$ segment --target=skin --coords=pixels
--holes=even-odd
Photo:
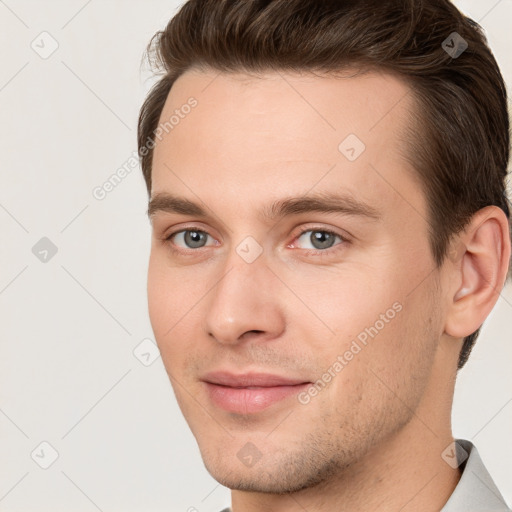
[[[181,409],[197,441],[206,467],[213,477],[232,490],[233,512],[271,511],[440,511],[460,479],[461,470],[450,467],[440,456],[452,441],[451,412],[457,361],[464,337],[478,328],[493,307],[503,286],[510,254],[507,219],[502,211],[492,206],[479,211],[466,230],[455,239],[449,258],[437,270],[429,247],[426,200],[413,170],[404,157],[406,146],[401,138],[415,108],[408,86],[395,77],[379,72],[333,77],[270,72],[258,77],[196,69],[188,71],[174,83],[160,119],[167,119],[193,95],[199,105],[155,145],[151,196],[166,192],[200,203],[210,214],[209,219],[157,210],[151,217],[153,232],[148,278],[148,304],[151,323],[161,355]],[[230,413],[213,404],[201,379],[207,372],[221,369],[236,373],[259,371],[315,382],[349,349],[353,340],[398,301],[402,309],[305,405],[294,396],[253,414]],[[344,192],[378,210],[380,219],[336,213],[306,212],[267,222],[259,214],[260,209],[276,199],[320,192]],[[357,159],[350,162],[337,147],[352,132],[367,146]],[[263,253],[250,264],[237,253],[236,248],[250,234],[259,244]],[[203,247],[190,246],[182,234],[167,242],[164,238],[185,228],[207,232]],[[310,235],[323,229],[334,230],[348,241],[336,237],[327,250],[313,246]],[[250,468],[236,454],[250,441],[262,458]]]

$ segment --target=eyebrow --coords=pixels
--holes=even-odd
[[[288,216],[312,212],[333,213],[365,217],[370,219],[377,220],[381,218],[380,212],[370,205],[347,194],[323,193],[316,193],[297,197],[290,197],[277,200],[263,208],[260,212],[260,217],[265,220],[272,221]],[[161,192],[149,200],[147,215],[151,218],[158,212],[173,213],[204,218],[212,217],[202,206],[188,199]]]

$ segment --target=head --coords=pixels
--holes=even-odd
[[[505,190],[510,141],[505,84],[479,26],[458,12],[449,1],[257,1],[193,0],[186,2],[164,30],[156,34],[148,48],[164,72],[140,110],[138,144],[150,201],[153,235],[148,280],[149,313],[154,333],[179,403],[212,476],[231,488],[283,493],[313,485],[361,461],[368,452],[407,427],[416,411],[432,414],[437,400],[449,405],[455,373],[464,366],[482,324],[495,303],[508,274],[510,256],[510,214]],[[288,379],[294,395],[279,399],[250,389],[245,397],[223,392],[218,371],[237,375],[267,373]],[[445,407],[433,424],[449,423],[449,408]],[[261,472],[246,462],[266,458]],[[459,55],[453,53],[463,39],[468,47]]]

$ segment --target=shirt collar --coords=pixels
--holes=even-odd
[[[472,512],[511,512],[511,510],[507,505],[486,468],[476,448],[472,442],[462,439],[456,439],[455,442],[459,445],[456,450],[458,461],[463,461],[460,465],[463,471],[460,479],[455,489],[446,504],[441,510],[441,512],[465,512],[469,510]]]

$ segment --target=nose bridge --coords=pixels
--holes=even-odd
[[[271,271],[267,266],[267,260],[259,243],[253,237],[246,237],[236,246],[232,248],[225,262],[224,271],[211,292],[206,321],[207,333],[211,335],[219,342],[227,344],[234,344],[241,341],[243,335],[249,331],[261,331],[261,336],[272,337],[278,335],[284,324],[282,317],[282,311],[278,302],[278,294],[272,291],[276,281]]]

